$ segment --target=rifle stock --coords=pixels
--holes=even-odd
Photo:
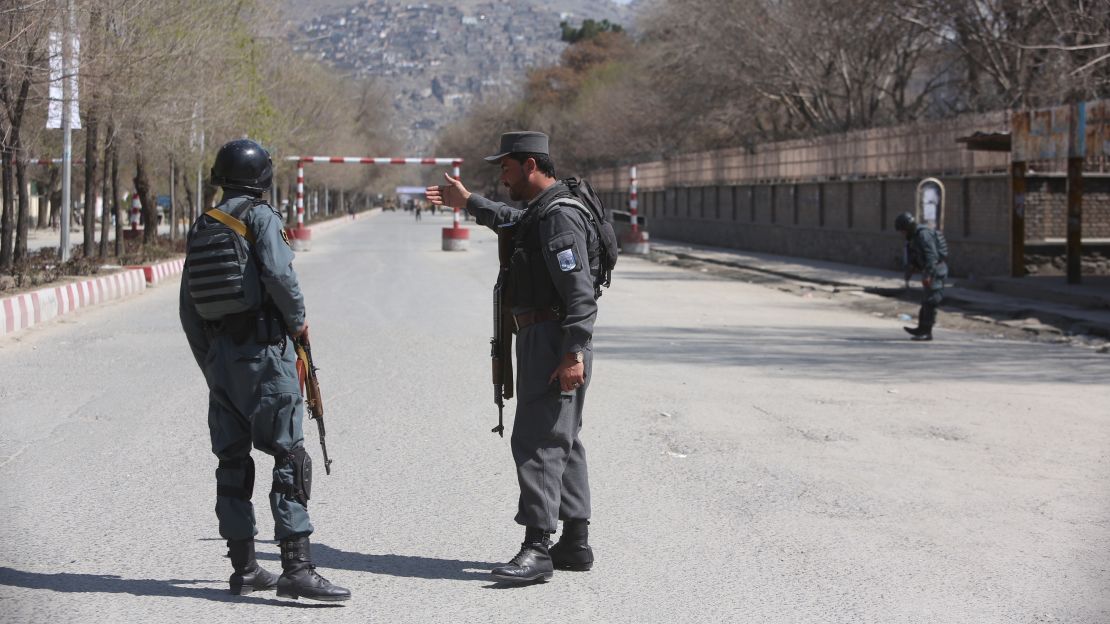
[[[310,342],[306,333],[300,337],[293,340],[298,358],[298,372],[301,377],[305,400],[311,419],[316,421],[326,474],[330,475],[330,468],[332,461],[328,455],[325,438],[326,434],[324,422],[324,405],[317,375],[317,370],[312,359]]]

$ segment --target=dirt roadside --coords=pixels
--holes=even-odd
[[[899,319],[906,325],[914,325],[920,304],[921,291],[917,288],[902,292],[877,294],[860,288],[833,286],[792,279],[759,271],[688,258],[679,258],[669,253],[653,251],[644,258],[657,263],[772,288],[804,298],[817,298],[835,301],[847,308],[877,317]],[[938,311],[937,340],[943,340],[943,329],[951,329],[972,332],[989,338],[1055,344],[1064,344],[1110,354],[1110,340],[1069,328],[1063,328],[1042,322],[1035,317],[963,307],[961,303],[947,299]]]

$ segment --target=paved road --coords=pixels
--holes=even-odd
[[[210,621],[463,622],[1105,622],[1110,620],[1110,462],[1110,358],[1067,347],[993,340],[947,331],[932,345],[906,342],[896,324],[817,300],[626,257],[602,303],[584,437],[591,462],[596,514],[591,535],[599,562],[590,574],[561,572],[545,585],[506,589],[489,582],[484,571],[515,552],[522,532],[513,522],[515,483],[508,443],[488,433],[496,418],[488,382],[488,290],[495,271],[495,239],[475,228],[469,253],[439,252],[442,216],[414,223],[408,214],[376,215],[320,235],[296,263],[306,289],[316,354],[328,403],[333,475],[317,474],[312,503],[317,560],[327,577],[354,590],[354,600],[340,607],[224,593],[228,569],[213,512],[215,460],[208,451],[204,385],[178,326],[173,284],[0,342],[0,495],[6,510],[0,529],[0,610],[4,622]],[[271,536],[262,484],[256,497],[263,538]],[[271,569],[278,569],[276,545],[260,543],[260,556]]]

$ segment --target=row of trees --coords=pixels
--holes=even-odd
[[[142,205],[145,223],[156,223],[155,191],[168,192],[173,183],[184,206],[194,205],[198,170],[205,177],[215,151],[226,140],[247,136],[262,143],[275,155],[328,150],[362,152],[369,146],[387,153],[394,147],[383,111],[391,110],[385,92],[371,83],[354,81],[292,54],[280,15],[266,1],[252,0],[17,0],[0,11],[0,145],[3,211],[0,221],[0,270],[6,270],[27,254],[28,229],[47,225],[45,210],[37,223],[30,223],[28,185],[31,179],[53,192],[58,182],[57,169],[28,166],[27,157],[61,156],[61,130],[46,130],[51,64],[60,52],[49,45],[51,34],[65,30],[79,34],[76,74],[79,88],[81,130],[74,132],[74,158],[84,161],[75,171],[82,184],[73,188],[73,197],[84,196],[82,254],[108,256],[110,217],[102,219],[97,245],[96,198],[105,198],[106,215],[120,215],[120,197],[135,192]],[[353,190],[366,188],[372,171],[352,168],[321,171],[313,177],[320,183]],[[123,218],[117,218],[115,251],[118,255]],[[279,173],[289,179],[292,165],[276,162]],[[144,243],[154,242],[156,227],[145,228]],[[210,203],[215,190],[205,185],[203,203]]]
[[[563,33],[569,45],[556,67],[533,69],[517,101],[490,103],[442,135],[441,149],[472,159],[503,131],[530,127],[551,133],[561,168],[568,171],[660,158],[677,153],[832,133],[978,111],[1045,106],[1110,95],[1110,0],[1098,0],[659,0],[643,13],[635,38],[619,29],[594,30],[586,36]],[[492,175],[471,165],[467,175]]]

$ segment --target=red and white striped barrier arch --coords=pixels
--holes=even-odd
[[[300,241],[306,244],[310,234],[304,229],[304,164],[309,163],[390,165],[448,165],[452,167],[452,175],[456,177],[460,175],[461,158],[386,158],[364,157],[306,156],[288,156],[283,160],[297,163],[297,195],[296,199],[297,221],[297,229],[293,236],[295,244]],[[456,208],[453,212],[453,227],[443,229],[443,251],[467,249],[469,230],[460,227],[459,213]],[[300,247],[307,250],[307,246]]]

